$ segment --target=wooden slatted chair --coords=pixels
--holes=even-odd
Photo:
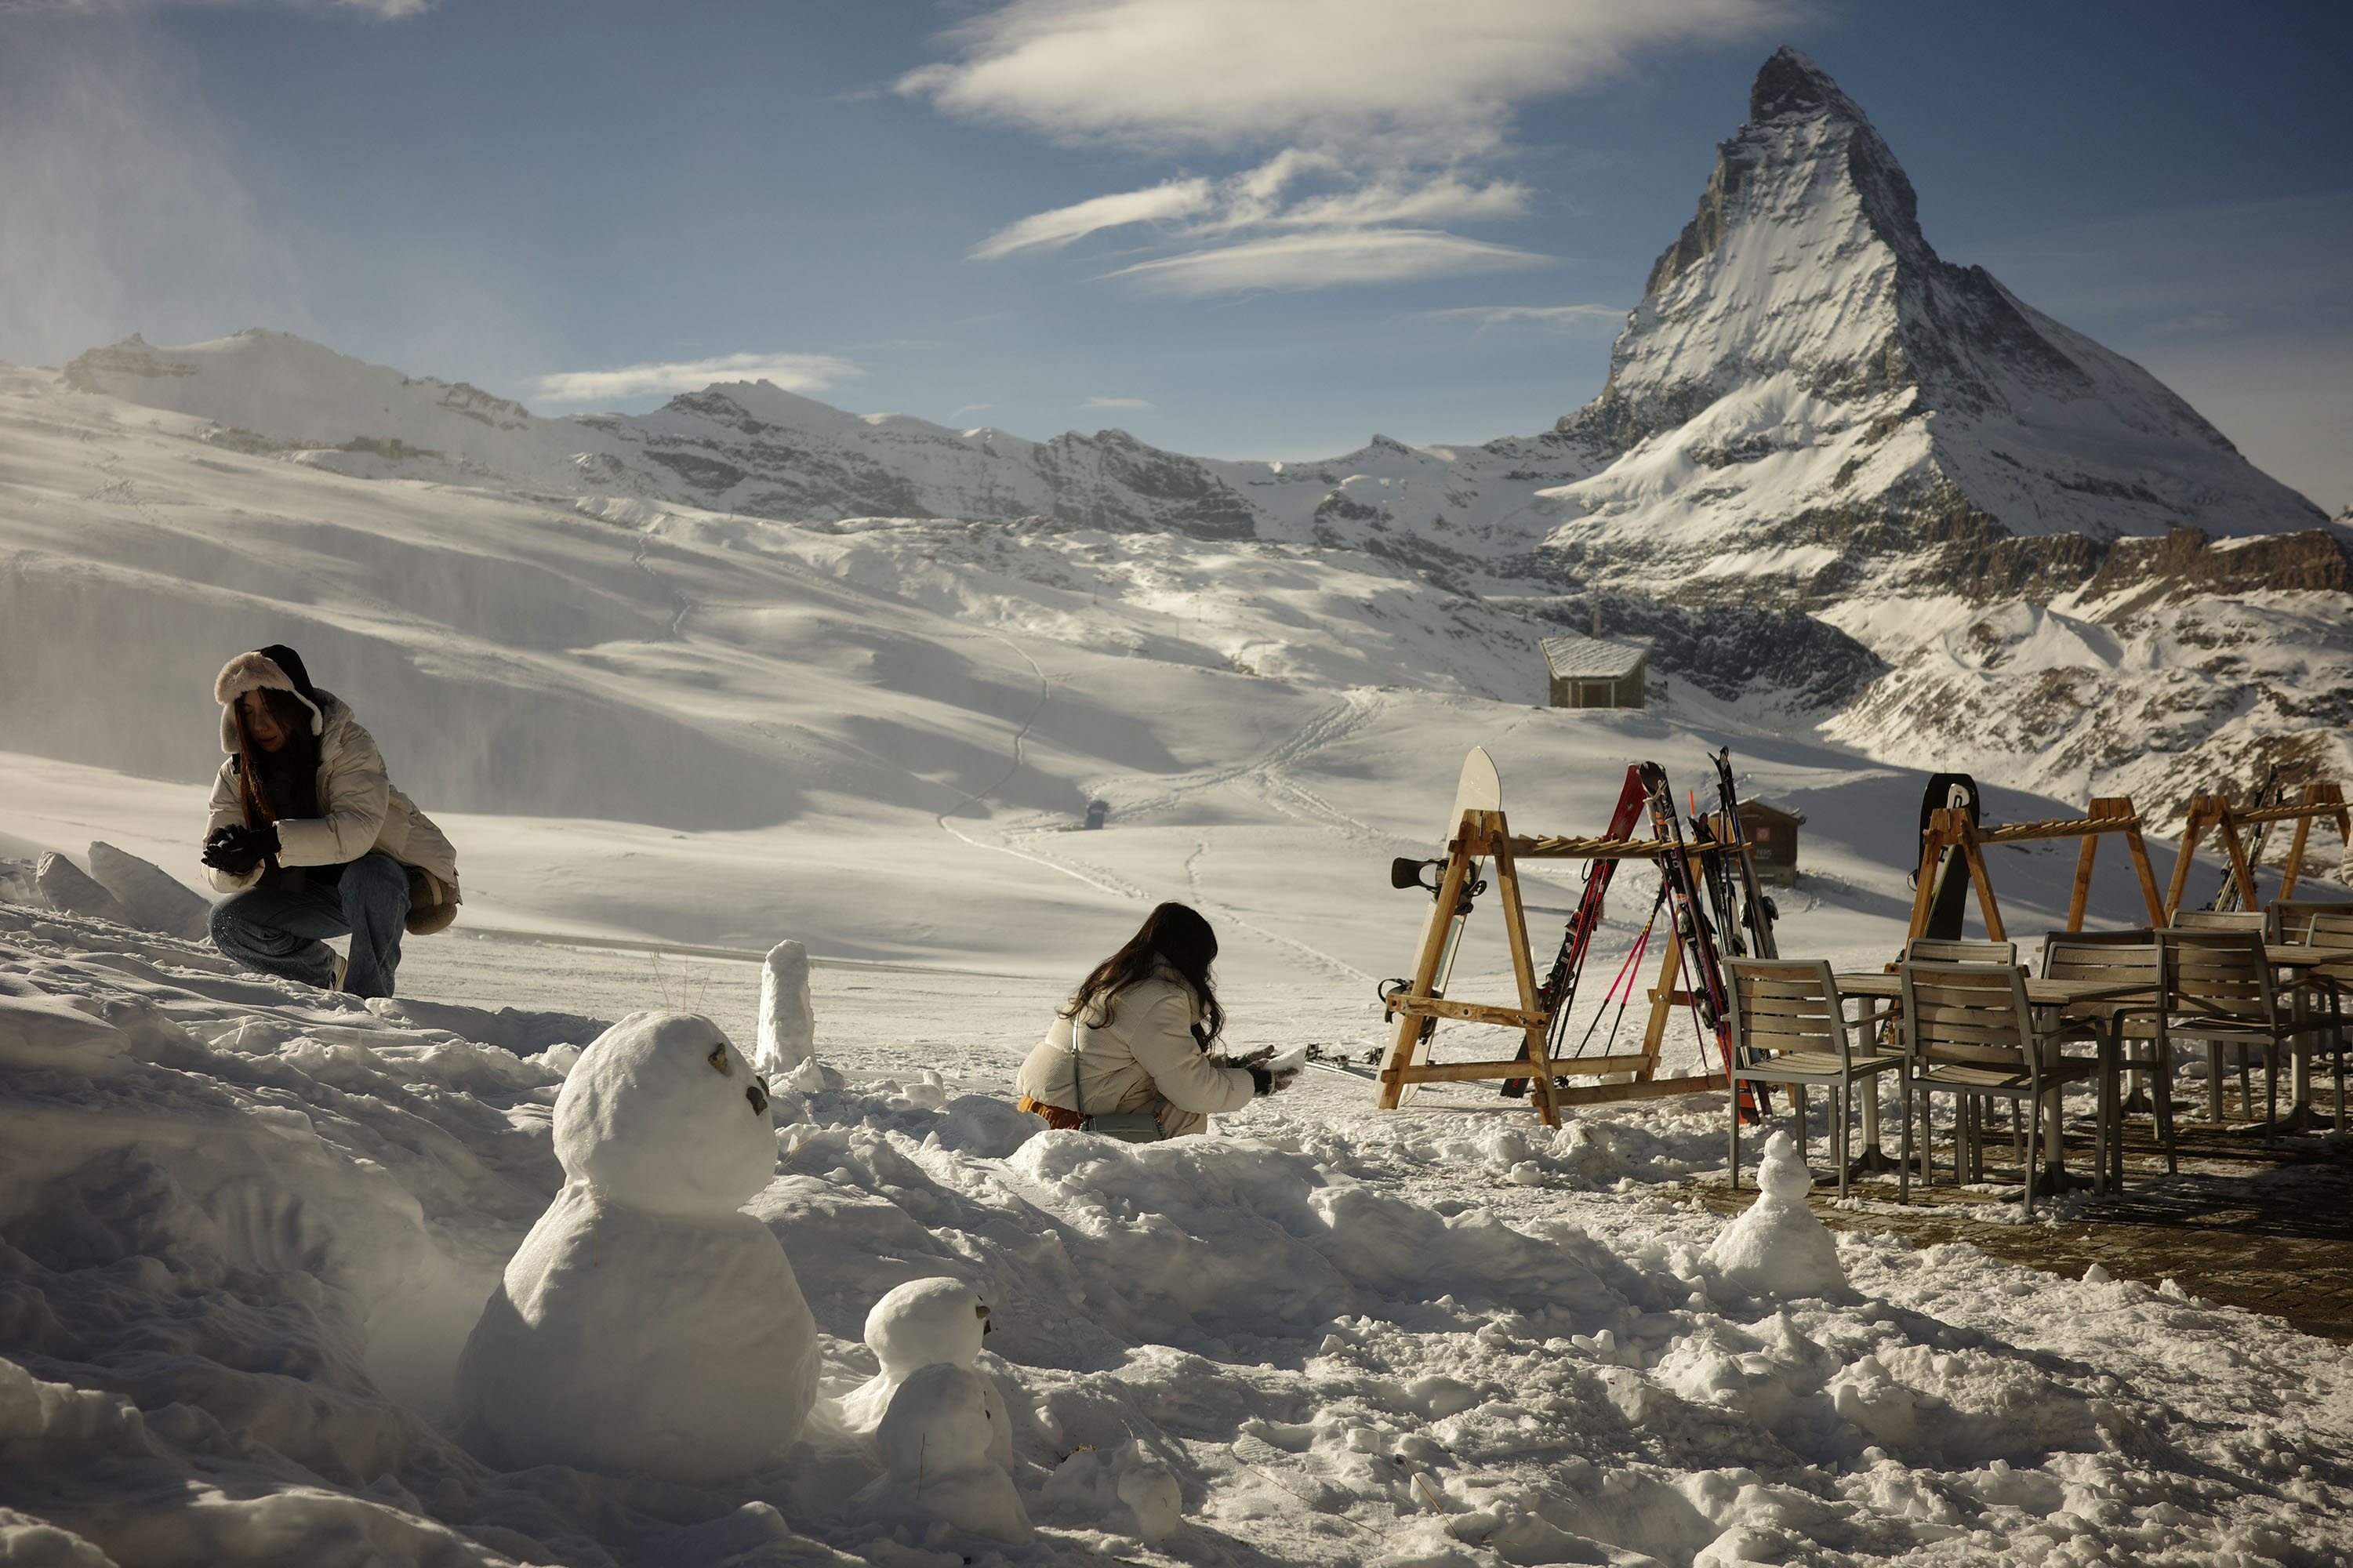
[[[2353,902],[2339,899],[2330,900],[2280,900],[2268,906],[2270,940],[2284,944],[2300,943],[2306,941],[2311,921],[2316,916],[2353,917]]]
[[[1905,955],[1907,959],[1923,962],[2013,964],[2017,962],[2016,943],[2012,941],[1968,940],[1915,937],[1908,940]]]
[[[2175,912],[2170,923],[2171,929],[2189,931],[2255,931],[2260,933],[2267,929],[2268,918],[2262,910],[2181,910]]]
[[[2348,1130],[2346,1090],[2347,1055],[2353,1047],[2345,1026],[2345,994],[2353,984],[2327,974],[2312,973],[2303,983],[2316,999],[2327,1003],[2331,1026],[2327,1048],[2333,1059],[2333,1076],[2336,1097],[2335,1129],[2341,1134]],[[2302,939],[2315,947],[2342,950],[2353,959],[2353,907],[2339,902],[2323,906],[2306,921]]]
[[[1856,1083],[1875,1094],[1876,1074],[1902,1067],[1901,1057],[1871,1050],[1866,1038],[1872,1019],[1850,1020],[1828,962],[1731,959],[1734,990],[1729,1169],[1733,1189],[1739,1187],[1739,1084],[1743,1081],[1785,1084],[1789,1089],[1801,1160],[1807,1146],[1806,1090],[1809,1085],[1824,1085],[1832,1095],[1831,1138],[1841,1198],[1847,1196],[1851,1159],[1851,1113]]]
[[[1957,1182],[1982,1176],[1982,1147],[1968,1134],[1975,1101],[2008,1101],[2023,1109],[2023,1211],[2031,1215],[2042,1151],[2042,1120],[2047,1100],[2055,1117],[2063,1088],[2096,1076],[2097,1063],[2060,1054],[2057,1031],[2041,1029],[2027,997],[2024,972],[2015,966],[1907,962],[1899,966],[1905,1060],[1901,1075],[1903,1136],[1899,1180],[1899,1199],[1908,1204],[1911,1170],[1913,1097],[1921,1095],[1925,1117],[1929,1096],[1942,1091],[1957,1096],[1955,1172]],[[1925,1178],[1932,1169],[1924,1135],[1922,1168]],[[2105,1148],[2108,1131],[2103,1124],[2097,1136]]]
[[[2158,1020],[2164,1003],[2164,955],[2151,930],[2115,932],[2052,932],[2045,939],[2041,973],[2045,979],[2096,981],[2146,988],[2147,999],[2092,1001],[2057,1009],[2057,1027],[2063,1037],[2105,1038],[2111,1046],[2100,1087],[2103,1123],[2112,1135],[2102,1150],[2107,1176],[2120,1187],[2123,1177],[2123,1121],[2131,1104],[2120,1091],[2126,1074],[2142,1074],[2151,1089],[2147,1101],[2165,1152],[2168,1174],[2179,1172],[2170,1088],[2174,1074]]]
[[[2297,1019],[2283,1000],[2264,952],[2262,931],[2188,931],[2169,929],[2158,931],[2168,982],[2166,1007],[2159,1020],[2160,1029],[2208,1041],[2211,1109],[2216,1121],[2221,1120],[2220,1050],[2224,1042],[2263,1046],[2266,1061],[2269,1121],[2276,1121],[2278,1051],[2302,1036],[2334,1027],[2330,1019]],[[2242,1064],[2242,1110],[2252,1112]]]

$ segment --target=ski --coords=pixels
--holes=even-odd
[[[1558,952],[1538,992],[1539,1006],[1549,1017],[1547,1056],[1555,1056],[1564,1035],[1588,949],[1602,918],[1607,893],[1618,862],[1612,858],[1588,861],[1579,901],[1568,919]],[[1626,838],[1639,821],[1647,795],[1638,767],[1630,765],[1605,836],[1611,838]],[[1528,1079],[1504,1079],[1501,1091],[1505,1097],[1521,1098],[1527,1092]],[[1528,1053],[1524,1042],[1519,1054],[1524,1060]]]
[[[2211,910],[2227,912],[2241,910],[2242,897],[2235,873],[2226,860],[2221,887],[2205,907]],[[2272,824],[2266,822],[2257,825],[2255,835],[2246,850],[2251,876],[2258,874]],[[2251,809],[2258,809],[2277,803],[2273,799],[2282,769],[2274,762],[2254,795]],[[2277,792],[2283,798],[2285,791],[2282,789]]]
[[[1757,957],[1778,958],[1778,946],[1773,930],[1778,910],[1771,899],[1762,891],[1757,874],[1754,857],[1738,816],[1736,790],[1728,747],[1720,748],[1714,760],[1718,778],[1720,810],[1732,847],[1725,858],[1734,863],[1744,902],[1742,922],[1749,935],[1750,945]]]
[[[1674,934],[1680,939],[1684,963],[1693,977],[1687,990],[1702,1036],[1713,1036],[1728,1077],[1733,1066],[1730,1005],[1718,950],[1707,917],[1701,907],[1696,875],[1664,770],[1647,761],[1639,766],[1649,801],[1655,836],[1672,846],[1661,860]],[[1760,1121],[1769,1108],[1761,1085],[1743,1084],[1736,1096],[1740,1114],[1752,1123]]]

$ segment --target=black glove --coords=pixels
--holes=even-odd
[[[279,852],[280,845],[276,824],[265,824],[258,828],[231,824],[217,828],[208,835],[200,858],[203,863],[234,876],[247,875],[261,863],[264,858]]]

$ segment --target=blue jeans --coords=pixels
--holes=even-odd
[[[409,900],[406,868],[387,855],[372,853],[345,866],[338,883],[290,892],[259,885],[228,896],[213,906],[209,924],[216,947],[248,969],[294,979],[324,989],[332,984],[334,954],[322,938],[347,934],[353,938],[343,990],[361,997],[392,995]]]

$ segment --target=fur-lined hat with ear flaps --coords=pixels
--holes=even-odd
[[[225,752],[238,752],[235,706],[243,693],[254,689],[282,689],[294,696],[310,710],[311,734],[322,734],[324,728],[323,708],[298,653],[284,645],[272,645],[266,648],[238,654],[225,665],[216,680],[216,699],[222,708],[222,742]]]

